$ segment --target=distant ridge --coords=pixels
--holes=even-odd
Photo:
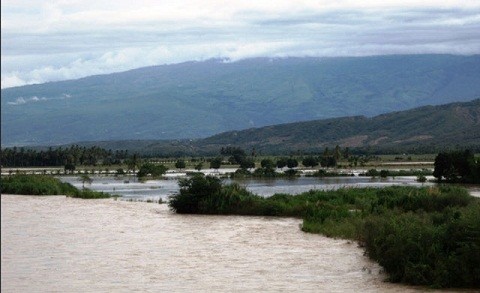
[[[216,155],[222,147],[231,146],[241,147],[247,150],[255,149],[258,154],[278,154],[322,152],[325,147],[333,148],[337,145],[359,151],[377,153],[398,153],[402,152],[427,153],[437,152],[446,149],[469,148],[480,153],[480,98],[469,102],[453,103],[437,106],[426,106],[409,110],[384,114],[369,118],[362,116],[357,116],[310,121],[276,125],[237,131],[224,132],[205,139],[190,140],[138,141],[120,141],[88,142],[78,143],[79,145],[90,146],[96,145],[108,149],[127,149],[131,152],[137,152],[146,155],[159,156]]]
[[[228,144],[241,146],[245,148],[255,148],[261,151],[283,153],[296,150],[307,151],[319,151],[326,147],[338,146],[363,149],[424,151],[448,148],[459,148],[472,147],[480,150],[480,98],[470,102],[462,103],[454,103],[438,106],[426,106],[406,111],[384,114],[370,118],[360,116],[329,119],[285,124],[246,130],[228,132],[216,135],[200,141],[206,147],[216,145],[224,145]]]
[[[153,140],[203,138],[220,132],[285,123],[358,115],[370,117],[384,113],[409,109],[425,105],[432,105],[468,101],[480,96],[480,55],[466,56],[444,55],[395,55],[389,56],[329,58],[281,58],[277,59],[257,58],[233,62],[214,60],[148,67],[120,73],[87,77],[82,79],[3,89],[1,93],[1,146],[22,145],[56,145],[82,141],[127,140]],[[360,138],[350,138],[359,143],[364,140]],[[362,119],[356,118],[355,123],[364,123]]]

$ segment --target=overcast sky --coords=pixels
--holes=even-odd
[[[1,88],[28,84],[84,77],[89,75],[122,71],[139,67],[213,58],[229,58],[233,60],[257,56],[274,57],[299,56],[352,56],[423,53],[480,54],[480,0],[379,0],[369,1],[347,0],[326,1],[292,0],[254,1],[240,0],[218,1],[174,0],[137,0],[133,1],[73,0],[53,1],[1,0]]]

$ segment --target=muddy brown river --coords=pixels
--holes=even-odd
[[[299,228],[301,221],[297,219],[262,217],[183,215],[172,214],[166,205],[142,202],[130,202],[110,199],[100,200],[87,200],[67,198],[63,196],[38,197],[13,195],[1,195],[1,292],[421,292],[425,289],[386,283],[380,267],[363,255],[363,250],[349,241],[332,239],[318,235],[303,233]]]

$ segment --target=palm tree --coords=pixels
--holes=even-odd
[[[82,181],[82,189],[85,189],[85,183],[91,184],[93,180],[86,174],[81,174],[79,180]]]
[[[134,180],[135,182],[136,171],[136,167],[139,166],[140,162],[137,156],[137,154],[134,154],[130,160],[128,162],[128,169],[132,169],[134,174]]]

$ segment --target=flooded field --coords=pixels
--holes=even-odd
[[[170,212],[165,204],[141,202],[129,202],[124,199],[165,199],[178,191],[178,179],[138,181],[131,177],[119,178],[95,175],[89,188],[122,195],[122,199],[86,200],[54,196],[41,197],[14,195],[1,195],[1,229],[2,249],[1,278],[2,292],[230,292],[421,292],[425,289],[387,283],[380,267],[368,259],[356,243],[304,233],[300,229],[301,219],[286,218],[225,216],[179,215]],[[380,187],[390,185],[423,185],[415,181],[415,177],[376,178],[352,177],[322,178],[302,177],[295,179],[260,180],[254,179],[234,181],[255,193],[266,196],[281,192],[295,194],[314,189],[333,189],[343,187]],[[77,176],[61,177],[62,181],[69,182],[80,188],[82,183]],[[480,187],[468,186],[472,196],[480,196]],[[226,184],[233,181],[225,178]],[[422,183],[429,186],[435,183]]]
[[[11,195],[1,195],[1,280],[2,292],[249,292],[420,292],[424,289],[386,283],[380,267],[363,255],[363,250],[354,243],[301,232],[299,219],[258,217],[179,215],[171,213],[165,205],[141,202],[130,202],[110,199],[102,200],[85,200],[54,196],[42,197]]]
[[[418,183],[415,176],[411,176],[382,178],[376,178],[355,176],[353,177],[330,177],[324,178],[306,177],[302,177],[291,179],[250,179],[238,180],[224,179],[225,183],[237,182],[238,183],[254,193],[264,196],[270,196],[276,193],[298,194],[313,189],[334,189],[344,187],[379,187],[395,185],[410,185],[417,186],[434,185],[434,183]],[[145,200],[149,199],[158,200],[159,198],[166,199],[177,192],[179,188],[177,179],[161,180],[149,180],[140,182],[132,177],[124,177],[118,178],[111,176],[91,176],[93,183],[85,186],[94,190],[121,195],[126,199],[131,198]],[[70,183],[79,188],[83,185],[78,176],[64,176],[59,178],[63,181]]]

